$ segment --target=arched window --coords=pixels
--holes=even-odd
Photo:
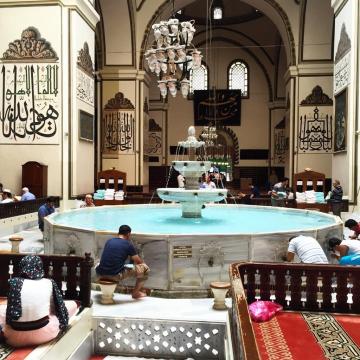
[[[228,72],[228,79],[229,89],[235,90],[236,89],[240,89],[242,92],[242,97],[249,97],[248,83],[249,75],[249,71],[248,67],[246,63],[240,60],[236,60],[230,64]]]
[[[208,72],[207,68],[203,63],[199,68],[190,70],[190,93],[193,93],[194,90],[207,90],[208,86]]]

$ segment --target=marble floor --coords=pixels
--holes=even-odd
[[[168,320],[185,320],[215,322],[226,322],[227,318],[227,311],[217,311],[212,309],[213,298],[193,299],[168,299],[152,297],[147,297],[136,300],[132,299],[131,295],[114,293],[115,304],[109,305],[103,305],[99,303],[100,295],[100,291],[92,291],[93,309],[93,316],[100,317],[122,317],[133,318],[150,319],[154,318]],[[229,297],[226,301],[229,308],[231,307],[231,300]]]

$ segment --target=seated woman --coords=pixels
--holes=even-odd
[[[44,273],[42,259],[38,256],[32,255],[28,255],[21,260],[19,264],[20,271],[19,276],[9,280],[9,290],[7,304],[0,307],[0,324],[3,325],[5,321],[5,307],[6,309],[6,323],[3,327],[3,331],[6,343],[14,347],[31,346],[43,344],[57,337],[59,333],[67,328],[69,317],[75,314],[77,310],[77,305],[75,301],[63,301],[62,295],[55,282],[51,279],[44,278]]]

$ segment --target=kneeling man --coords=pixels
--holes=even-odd
[[[134,299],[145,297],[146,293],[142,291],[144,283],[149,272],[149,268],[143,261],[137,253],[133,245],[130,241],[131,228],[127,225],[121,225],[119,229],[118,236],[108,240],[105,245],[101,258],[100,263],[96,268],[96,273],[100,278],[105,279],[120,281],[129,277],[136,277],[136,283],[132,295]],[[134,267],[129,268],[124,264],[129,257],[134,262]]]
[[[302,263],[328,264],[328,260],[321,246],[315,238],[308,236],[299,235],[299,236],[290,237],[289,241],[288,252],[287,250],[286,260],[290,262],[294,260],[295,253],[297,255]]]

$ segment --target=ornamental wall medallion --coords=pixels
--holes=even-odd
[[[93,63],[89,51],[89,45],[85,41],[83,47],[79,52],[77,60],[77,78],[76,82],[77,98],[83,101],[92,106],[94,106],[94,72]]]
[[[316,106],[313,113],[313,116],[307,116],[305,115],[300,117],[299,140],[299,151],[302,152],[314,152],[312,151],[328,152],[332,150],[332,116],[327,115],[320,117],[319,114],[319,110]]]
[[[308,95],[305,99],[301,101],[300,105],[305,106],[331,106],[333,105],[333,101],[328,95],[324,93],[321,87],[322,86],[317,85],[312,89],[312,93]]]
[[[84,42],[83,49],[80,50],[78,56],[77,61],[77,65],[86,73],[90,76],[93,77],[94,68],[90,53],[89,52],[89,47],[87,42]]]
[[[341,29],[340,38],[337,49],[335,57],[335,63],[337,63],[340,59],[344,57],[344,55],[348,53],[351,49],[351,41],[347,32],[345,23],[343,23]]]
[[[340,36],[335,57],[334,74],[334,94],[338,93],[348,85],[351,81],[351,41],[347,31],[345,23],[342,23],[341,29]]]
[[[122,92],[118,92],[113,98],[111,98],[105,106],[105,109],[135,109],[134,106],[129,99],[125,98],[123,93]]]
[[[37,61],[45,61],[49,62],[58,60],[55,50],[52,48],[50,43],[44,39],[41,38],[38,30],[33,27],[29,27],[22,32],[20,40],[16,40],[10,43],[9,44],[9,48],[4,52],[1,60],[6,61],[26,61],[30,62]]]

